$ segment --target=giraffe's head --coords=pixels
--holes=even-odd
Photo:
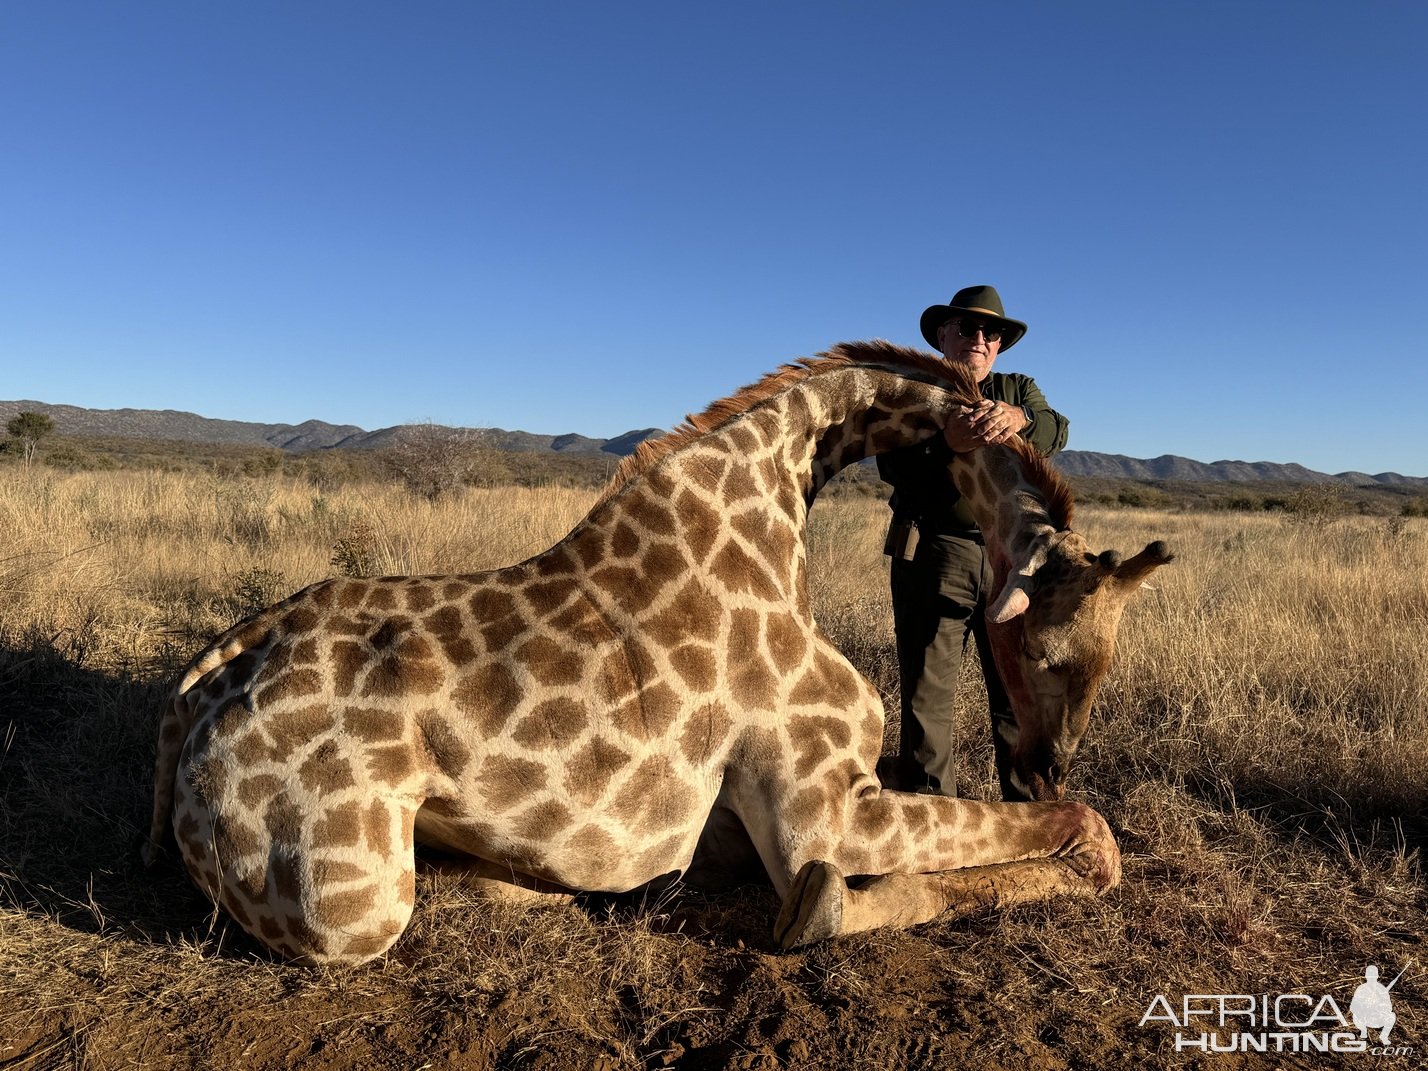
[[[1126,561],[1113,551],[1094,554],[1079,534],[1065,530],[1052,538],[1039,564],[1029,576],[1010,575],[1003,594],[1012,589],[1023,595],[998,600],[1003,606],[999,613],[988,612],[988,625],[996,664],[1011,699],[1016,719],[1015,739],[999,739],[997,747],[1010,747],[1010,784],[1002,785],[1008,799],[1057,800],[1064,794],[1066,777],[1088,723],[1090,708],[1100,682],[1112,664],[1118,627],[1124,608],[1151,572],[1174,558],[1162,541],[1153,542]]]

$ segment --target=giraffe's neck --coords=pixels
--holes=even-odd
[[[946,387],[878,366],[851,366],[802,379],[677,448],[599,503],[586,522],[589,527],[616,533],[623,522],[657,543],[671,524],[679,529],[668,536],[688,550],[693,566],[731,572],[735,565],[745,571],[752,589],[805,602],[804,530],[808,509],[819,490],[841,469],[868,456],[925,439],[940,430],[957,401]]]

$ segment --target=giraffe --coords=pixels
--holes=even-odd
[[[849,462],[935,434],[973,390],[938,357],[880,342],[846,344],[770,373],[628,457],[587,516],[550,549],[514,566],[477,574],[323,580],[237,624],[196,656],[176,682],[158,726],[153,820],[143,858],[152,865],[171,831],[196,885],[265,947],[297,963],[361,964],[388,951],[413,912],[417,842],[469,861],[471,873],[488,887],[562,892],[627,890],[686,869],[711,814],[742,826],[783,901],[773,936],[783,946],[1058,892],[1099,893],[1119,881],[1119,851],[1102,817],[1079,802],[990,803],[883,791],[875,775],[885,716],[878,693],[820,632],[809,607],[803,533],[816,492]],[[1047,656],[1027,669],[1030,685],[1063,668],[1051,650],[1095,656],[1073,685],[1105,670],[1106,629],[1081,643],[1083,612],[1057,612],[1024,633],[1024,647]],[[1135,585],[1130,575],[1092,593],[1124,600]],[[1026,723],[1024,740],[1074,740]],[[1044,717],[1042,705],[1018,707],[1018,719]],[[1054,472],[1028,469],[1057,495]],[[1027,590],[1030,576],[1019,563],[1012,584]],[[843,875],[874,876],[855,890]],[[1039,584],[1028,592],[1034,606],[1047,598]]]

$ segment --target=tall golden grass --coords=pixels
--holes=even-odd
[[[764,942],[775,905],[766,889],[591,921],[589,910],[481,906],[438,878],[425,878],[414,927],[385,964],[351,977],[273,965],[211,912],[177,867],[145,876],[132,863],[145,810],[158,699],[171,673],[208,638],[256,607],[342,569],[376,574],[470,572],[518,561],[560,539],[595,501],[595,492],[560,488],[472,488],[434,504],[382,483],[322,491],[301,480],[119,472],[62,474],[0,471],[0,921],[0,1063],[24,1057],[27,1066],[95,1066],[100,1041],[142,1065],[123,1031],[164,1035],[169,1055],[236,1015],[287,998],[381,1006],[390,1021],[544,995],[547,1020],[532,1012],[509,1029],[513,1053],[541,1051],[541,1036],[581,1037],[612,1066],[637,1066],[704,1043],[755,1046],[757,1012],[742,1021],[728,982],[805,986],[802,999],[819,1008],[879,1000],[890,963],[935,963],[947,1008],[976,1005],[975,987],[989,970],[1000,979],[1000,999],[1030,1031],[1003,1051],[1030,1059],[1059,1047],[1038,1028],[1052,1009],[1151,1054],[1164,1040],[1135,1031],[1144,993],[1297,991],[1297,985],[1355,985],[1364,962],[1401,963],[1420,952],[1428,911],[1420,867],[1428,767],[1428,520],[1357,518],[1302,525],[1275,514],[1199,514],[1082,508],[1077,525],[1095,547],[1131,552],[1159,537],[1178,555],[1125,615],[1116,665],[1102,689],[1071,789],[1108,815],[1126,853],[1125,883],[1105,901],[1030,906],[999,917],[847,939],[791,957],[771,956]],[[863,495],[831,496],[814,507],[808,537],[811,586],[820,623],[896,709],[897,683],[882,545],[886,506]],[[977,675],[968,669],[959,712],[968,784],[994,799],[995,781]],[[860,1066],[826,1022],[827,1037],[777,1051],[785,1064]],[[1424,989],[1410,974],[1394,993],[1428,1021]]]

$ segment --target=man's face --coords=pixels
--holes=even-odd
[[[984,318],[972,315],[947,320],[938,330],[938,338],[945,359],[952,363],[960,364],[971,370],[979,383],[985,379],[990,372],[1000,350],[1000,334],[995,341],[987,340],[984,330],[973,330],[974,327],[996,330]],[[970,332],[972,337],[964,337],[963,330]]]

